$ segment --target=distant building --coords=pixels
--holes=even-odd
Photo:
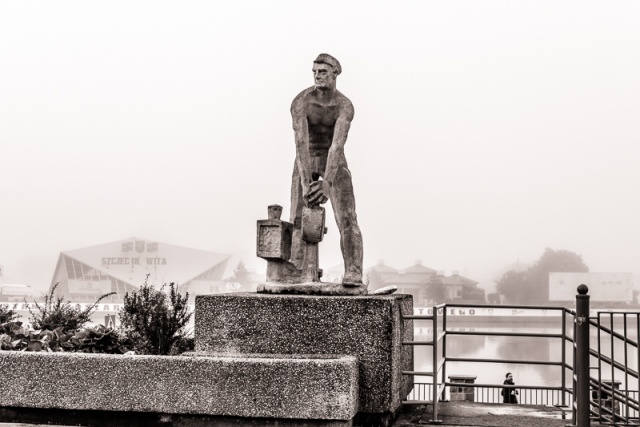
[[[235,267],[232,275],[223,279],[223,285],[218,288],[214,293],[245,292],[256,292],[259,284],[266,281],[266,272],[257,272],[255,268],[249,268],[245,266],[244,262],[240,261]]]
[[[5,302],[15,302],[17,301],[22,302],[25,298],[29,300],[32,296],[32,290],[30,286],[22,284],[6,284],[2,283],[4,284],[0,284],[0,301]]]
[[[380,260],[378,264],[366,270],[365,273],[369,278],[369,288],[373,290],[387,286],[394,285],[398,287],[397,293],[412,294],[414,298],[414,306],[426,306],[429,298],[428,291],[426,284],[433,277],[437,275],[437,271],[433,269],[423,266],[420,261],[416,261],[416,264],[405,269],[396,269],[386,265]]]
[[[26,298],[31,298],[33,292],[32,288],[28,285],[24,284],[18,284],[4,283],[3,274],[4,274],[2,265],[0,265],[0,302],[11,302],[22,301]]]
[[[575,301],[575,297],[577,293],[577,287],[581,284],[586,284],[589,289],[590,300],[593,302],[601,302],[610,303],[617,302],[629,304],[634,302],[634,290],[633,275],[629,273],[585,272],[551,272],[549,275],[549,300],[553,302],[560,302]]]
[[[422,265],[421,261],[417,261],[414,265],[401,270],[385,265],[382,260],[376,265],[365,270],[365,276],[369,281],[369,289],[373,290],[392,285],[399,287],[397,293],[413,294],[414,300],[414,306],[425,306],[448,301],[485,302],[484,290],[478,287],[478,282],[459,275],[455,270],[449,277],[440,272]],[[444,295],[437,296],[436,286],[441,283],[444,287]],[[440,296],[443,300],[438,301]]]
[[[122,301],[125,293],[136,289],[146,281],[157,286],[172,282],[178,284],[181,293],[213,293],[222,283],[222,279],[230,255],[188,248],[136,238],[130,238],[120,241],[69,251],[61,252],[49,290],[58,282],[56,294],[74,302],[93,302],[98,296],[111,292],[117,293],[103,302],[117,303]]]
[[[463,276],[459,275],[458,271],[453,271],[451,276],[446,276],[442,278],[443,284],[445,285],[447,292],[447,299],[451,301],[480,302],[485,302],[485,291],[477,286],[479,282],[470,279]]]

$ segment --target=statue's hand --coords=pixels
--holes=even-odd
[[[306,206],[309,206],[309,200],[310,186],[303,182],[301,183],[302,187],[302,199],[303,201]]]
[[[315,181],[310,184],[309,191],[306,196],[306,199],[310,206],[312,206],[326,203],[329,198],[330,185],[324,180],[318,180],[320,181]]]

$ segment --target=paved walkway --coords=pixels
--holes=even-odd
[[[464,427],[563,427],[571,425],[571,413],[555,407],[523,405],[515,405],[476,403],[454,401],[452,402],[441,402],[438,407],[438,419],[443,422],[433,425]],[[432,405],[406,406],[392,427],[426,426],[433,418]],[[592,423],[590,427],[599,427],[599,423]]]

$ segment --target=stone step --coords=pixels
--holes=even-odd
[[[325,420],[351,420],[357,412],[358,392],[358,363],[354,356],[313,355],[309,356],[246,355],[238,356],[203,354],[193,354],[178,356],[130,356],[76,353],[44,353],[2,351],[0,355],[0,369],[3,373],[3,391],[0,395],[0,407],[6,407],[118,412],[125,411],[148,413],[218,415],[242,417],[289,418]]]

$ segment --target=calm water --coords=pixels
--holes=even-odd
[[[448,335],[446,353],[448,357],[478,358],[508,360],[562,361],[562,340],[558,338],[483,336],[454,336]],[[477,376],[476,383],[489,384],[502,383],[507,372],[513,372],[515,383],[521,385],[558,386],[562,384],[562,368],[558,366],[528,365],[508,363],[447,362],[446,375],[460,374]],[[450,325],[448,329],[469,331],[535,333],[557,334],[561,332],[561,324],[545,322],[535,323],[517,319],[513,321],[501,323],[494,322],[490,323],[458,322]],[[416,347],[414,351],[416,371],[431,371],[432,348],[425,346]],[[415,339],[427,341],[432,339],[432,330],[427,321],[415,321]],[[626,362],[629,368],[637,370],[638,364],[638,349],[627,344],[628,358]],[[616,339],[614,343],[614,358],[624,364],[623,348],[625,343]],[[611,340],[601,339],[601,352],[610,356]],[[566,343],[566,353],[569,365],[573,365],[571,344]],[[637,327],[627,329],[627,336],[637,342]],[[597,332],[592,332],[590,339],[592,348],[597,348]],[[608,366],[602,372],[602,379],[610,379],[612,374]],[[415,382],[432,382],[431,377],[417,377]],[[565,374],[568,387],[570,385],[572,372],[567,369]],[[637,380],[630,380],[630,389],[638,389]],[[624,381],[624,376],[618,371],[614,379]],[[592,371],[592,376],[597,376],[597,371]],[[591,366],[597,366],[597,362],[593,361]],[[623,331],[621,324],[618,331]]]

